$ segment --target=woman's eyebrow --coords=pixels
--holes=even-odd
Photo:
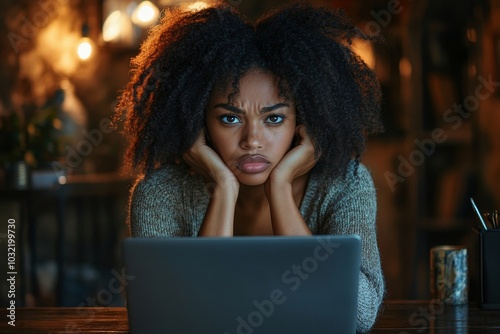
[[[261,114],[273,111],[280,108],[284,107],[288,107],[290,106],[286,103],[278,103],[278,104],[271,106],[267,107],[263,107],[260,112]]]
[[[220,103],[215,105],[214,108],[222,108],[235,113],[241,114],[245,114],[244,111],[232,105],[224,103]]]
[[[222,108],[238,114],[244,114],[246,113],[242,110],[232,105],[223,103],[222,103],[215,105],[214,108]],[[267,113],[283,107],[288,107],[290,106],[286,103],[279,103],[271,106],[263,107],[260,111],[261,114]]]

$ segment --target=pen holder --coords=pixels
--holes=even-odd
[[[480,257],[479,266],[480,290],[479,303],[479,307],[484,310],[500,310],[500,230],[481,230],[479,234],[479,251]]]

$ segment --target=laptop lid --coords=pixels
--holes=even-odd
[[[130,279],[127,285],[127,306],[131,333],[166,333],[183,334],[212,333],[216,334],[313,333],[355,333],[361,249],[360,237],[346,236],[279,237],[183,238],[152,239],[132,238],[124,240],[123,247],[126,272]]]

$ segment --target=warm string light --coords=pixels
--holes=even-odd
[[[202,1],[197,1],[193,3],[192,3],[187,6],[187,9],[191,11],[196,11],[201,10],[208,7],[208,5],[206,2]]]
[[[115,43],[129,45],[135,45],[141,37],[141,33],[136,28],[147,29],[156,23],[160,16],[160,11],[153,1],[131,1],[125,4],[109,6],[109,11],[105,17],[102,28],[102,41],[109,43]],[[185,1],[175,1],[176,5],[182,5],[186,10],[195,11],[208,7],[208,3],[204,1],[193,1],[187,0]]]
[[[149,1],[142,1],[135,9],[132,15],[132,22],[137,25],[141,27],[146,28],[150,26],[158,20],[159,14],[159,10],[154,4]]]
[[[102,28],[102,39],[106,42],[117,43],[134,44],[134,42],[138,36],[138,32],[137,27],[144,29],[150,27],[158,20],[160,13],[159,9],[150,1],[141,1],[138,5],[132,1],[128,5],[114,6],[111,12],[107,15]]]
[[[106,42],[110,42],[118,40],[122,31],[124,31],[123,27],[127,25],[125,14],[124,16],[121,11],[115,10],[108,16],[103,25],[102,39]]]
[[[92,46],[92,42],[89,38],[85,37],[81,39],[79,44],[77,50],[78,55],[81,60],[88,60],[92,56],[93,50]]]
[[[94,49],[94,44],[92,40],[88,37],[88,26],[85,22],[82,27],[82,37],[79,42],[77,49],[77,53],[80,60],[85,61],[89,60],[93,55]]]

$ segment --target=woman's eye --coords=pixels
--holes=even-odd
[[[220,117],[221,121],[226,124],[233,124],[240,123],[240,121],[236,116],[230,115],[223,115],[221,116]]]
[[[268,117],[266,121],[268,123],[275,124],[279,124],[283,122],[284,118],[284,116],[282,115],[272,115]]]

